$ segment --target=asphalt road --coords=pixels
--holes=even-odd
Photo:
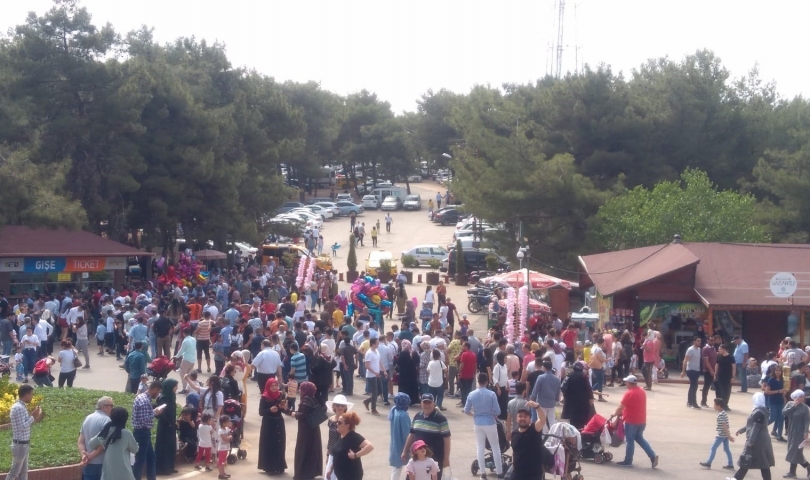
[[[686,386],[673,384],[656,385],[653,392],[648,392],[648,425],[645,434],[660,458],[659,468],[652,471],[642,451],[636,447],[635,468],[624,469],[608,464],[598,465],[583,460],[582,473],[585,479],[627,479],[672,478],[723,479],[731,473],[720,468],[726,462],[721,448],[711,471],[705,471],[697,463],[705,460],[714,437],[715,411],[707,409],[696,411],[685,407]],[[417,212],[393,212],[392,233],[380,233],[378,248],[390,250],[398,258],[401,251],[414,245],[434,243],[445,245],[450,244],[453,227],[442,227],[431,223],[424,208]],[[390,469],[388,465],[389,425],[384,406],[379,418],[368,414],[360,403],[363,398],[359,387],[353,401],[362,421],[357,430],[375,446],[374,452],[362,459],[366,479],[390,479]],[[475,457],[475,441],[471,418],[465,417],[453,399],[447,399],[445,406],[452,433],[451,463],[454,476],[460,479],[471,479],[470,465]],[[249,390],[248,411],[243,445],[248,451],[248,458],[227,467],[233,478],[263,478],[268,476],[256,468],[260,418],[257,414],[259,391],[253,384]],[[91,369],[78,371],[75,386],[89,388],[123,387],[125,375],[113,357],[100,358],[93,355]],[[349,229],[347,218],[327,220],[323,232],[326,246],[336,241],[344,245],[334,263],[336,269],[345,274],[347,249],[345,245]],[[751,405],[751,394],[732,393],[731,431],[743,426]],[[286,422],[288,443],[287,452],[288,472],[276,478],[292,478],[296,421],[288,418]],[[614,411],[625,388],[606,388],[607,402],[597,404],[598,412],[607,417]],[[466,288],[449,284],[448,293],[458,306],[460,313],[466,313]],[[413,192],[421,194],[425,205],[429,196],[434,196],[440,187],[433,181],[412,185]],[[784,460],[785,444],[774,442],[777,465],[772,474],[780,475],[788,471]],[[211,479],[216,473],[201,473],[193,470],[190,465],[178,464],[180,473],[170,478],[181,479],[203,475]],[[367,211],[358,218],[368,225],[379,219],[384,226],[384,212]],[[484,315],[469,315],[473,328],[480,334],[484,334],[486,319]],[[424,294],[424,283],[407,286],[408,297],[417,296],[421,300]],[[358,262],[361,266],[370,249],[370,238],[367,246],[358,248]],[[735,462],[742,449],[742,436],[732,446]],[[624,457],[624,447],[612,450],[616,462]],[[326,427],[324,423],[321,430],[325,448]],[[416,273],[427,273],[429,268],[419,268]],[[755,471],[753,478],[760,478]]]

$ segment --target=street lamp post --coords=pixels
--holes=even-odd
[[[520,263],[520,268],[523,274],[524,280],[524,285],[531,291],[531,287],[529,281],[529,274],[528,261],[529,247],[520,247],[517,253],[517,257]],[[524,269],[524,257],[526,260],[526,266]]]

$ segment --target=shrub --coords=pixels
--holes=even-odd
[[[414,268],[419,266],[419,262],[418,261],[414,255],[407,254],[402,256],[401,260],[403,268]]]
[[[10,409],[17,400],[17,394],[19,385],[10,383],[8,377],[0,378],[0,425],[8,424],[10,421]],[[42,395],[39,394],[39,391],[35,391],[35,394],[32,400],[28,405],[28,411],[31,412],[42,402]]]
[[[427,261],[427,265],[434,271],[439,269],[441,267],[441,263],[442,262],[437,259],[433,258]]]
[[[79,430],[85,417],[94,411],[97,400],[102,396],[110,396],[117,406],[123,406],[131,412],[134,395],[121,392],[103,391],[78,388],[59,389],[58,388],[35,388],[34,400],[29,405],[29,409],[35,408],[37,403],[41,406],[44,414],[43,420],[32,426],[31,451],[29,462],[29,469],[70,465],[78,463],[80,458],[76,445]],[[11,445],[11,428],[0,431],[0,445]],[[0,472],[7,472],[10,467],[10,455],[0,455]],[[17,385],[13,384],[8,388],[8,379],[1,379],[0,388],[4,393],[11,387],[16,402]],[[5,400],[0,400],[0,403],[5,404]]]
[[[355,242],[355,238],[352,233],[349,240],[349,250],[347,258],[347,263],[348,271],[353,272],[357,272],[357,264],[358,266],[356,251]]]

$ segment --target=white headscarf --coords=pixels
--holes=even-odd
[[[766,408],[766,399],[764,393],[760,392],[758,392],[753,395],[752,401],[753,399],[753,407],[752,411],[757,409],[760,408]]]
[[[795,401],[796,400],[801,397],[805,397],[805,394],[803,390],[799,389],[797,389],[790,394],[790,398]]]

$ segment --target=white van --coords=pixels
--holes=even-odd
[[[371,194],[376,196],[381,199],[385,199],[388,197],[394,197],[399,199],[399,205],[403,204],[407,196],[408,196],[407,189],[403,187],[391,186],[387,186],[385,187],[379,187],[374,189]]]

